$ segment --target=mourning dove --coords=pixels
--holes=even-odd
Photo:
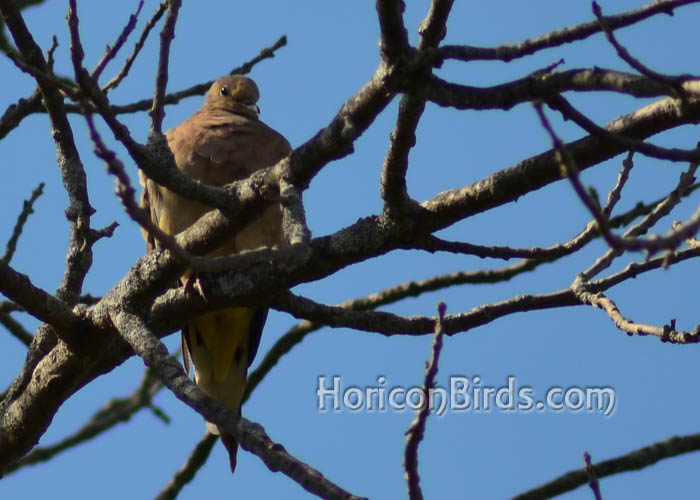
[[[284,137],[258,119],[259,91],[255,83],[247,77],[234,75],[221,78],[212,84],[202,108],[181,124],[165,133],[178,169],[191,178],[211,185],[218,186],[245,178],[261,168],[273,165],[292,152],[290,144]],[[192,319],[182,330],[183,358],[188,372],[190,357],[194,363],[196,384],[208,395],[240,415],[240,402],[244,391],[247,371],[256,353],[267,314],[267,307],[230,307],[203,314]],[[140,181],[143,186],[142,207],[149,211],[153,222],[167,234],[175,235],[186,229],[212,208],[198,202],[187,200],[149,179],[140,171]],[[226,255],[263,246],[286,245],[283,234],[280,205],[273,205],[209,255]],[[233,437],[207,421],[209,431],[220,435],[229,453],[232,473],[235,468],[238,443]],[[159,244],[153,237],[143,230],[149,251]],[[188,271],[182,280],[190,280]]]

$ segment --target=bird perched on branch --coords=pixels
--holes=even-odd
[[[222,77],[211,86],[202,108],[182,123],[166,132],[167,141],[179,170],[191,178],[210,185],[219,186],[245,178],[261,168],[273,165],[291,153],[290,144],[284,137],[258,119],[259,90],[251,79],[238,75]],[[248,368],[256,354],[267,312],[265,307],[230,307],[193,317],[182,331],[184,366],[189,373],[189,358],[194,362],[195,382],[208,395],[239,414]],[[186,229],[212,208],[199,202],[185,199],[147,178],[140,170],[140,180],[143,187],[141,206],[150,212],[152,221],[167,234],[175,235]],[[273,205],[209,255],[226,255],[263,246],[286,246],[282,228],[282,217],[279,205]],[[220,435],[229,453],[231,470],[235,469],[238,444],[234,437],[208,422],[209,431]],[[158,247],[158,242],[149,232],[143,231],[149,251]],[[182,279],[183,283],[191,279],[189,272]]]

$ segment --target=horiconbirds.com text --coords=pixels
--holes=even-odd
[[[377,385],[366,386],[344,385],[341,376],[319,376],[317,390],[318,409],[323,412],[377,412],[417,410],[428,404],[432,413],[442,417],[445,413],[486,412],[496,411],[503,412],[580,412],[597,413],[610,417],[615,411],[617,400],[615,392],[611,387],[585,387],[571,386],[565,387],[553,386],[542,392],[542,397],[537,398],[537,391],[531,386],[517,383],[515,375],[508,376],[504,383],[496,386],[487,384],[478,376],[449,376],[449,387],[437,386],[428,390],[427,398],[422,387],[388,386],[386,376],[379,375],[377,379]]]

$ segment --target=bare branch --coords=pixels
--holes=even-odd
[[[561,96],[554,96],[546,99],[547,104],[554,109],[558,110],[565,118],[571,120],[589,133],[604,140],[614,142],[629,150],[636,151],[649,157],[677,162],[685,162],[690,161],[695,162],[700,161],[700,149],[689,150],[685,150],[674,148],[664,148],[638,140],[631,139],[620,134],[611,133],[605,129],[598,126],[595,123],[573,107],[566,99]]]
[[[659,337],[662,341],[683,344],[690,344],[700,342],[700,324],[691,332],[676,331],[675,326],[675,319],[671,320],[669,325],[665,325],[662,327],[637,323],[623,316],[615,302],[601,292],[595,293],[591,293],[585,290],[585,287],[573,287],[577,296],[582,303],[601,309],[606,312],[617,328],[631,336],[636,334],[641,336],[652,335]]]
[[[639,222],[627,230],[623,235],[622,242],[631,246],[634,241],[640,241],[637,237],[644,234],[662,218],[670,213],[673,208],[677,205],[693,183],[695,173],[698,167],[698,163],[691,163],[686,172],[682,173],[675,188],[668,196],[656,203],[653,210],[649,213]],[[625,244],[618,247],[610,249],[593,264],[579,275],[579,280],[586,281],[609,267],[616,258],[622,255]],[[671,242],[660,238],[645,240],[651,244],[655,242],[678,244],[689,236],[680,235],[672,236]],[[686,231],[692,229],[692,223],[685,226]],[[697,218],[697,212],[693,218]],[[637,239],[630,241],[631,238]]]
[[[68,304],[43,290],[34,286],[28,276],[18,273],[7,264],[0,260],[0,291],[9,298],[21,306],[33,316],[54,326],[58,330],[66,333],[77,323],[77,317],[72,311]]]
[[[109,401],[89,419],[87,423],[74,433],[55,444],[48,446],[39,447],[4,471],[7,475],[23,467],[47,461],[59,454],[91,439],[113,428],[120,423],[128,422],[134,414],[143,409],[153,408],[152,399],[164,385],[147,369],[139,386],[128,396],[120,398],[115,398]]]
[[[1,260],[6,264],[9,264],[15,252],[17,243],[29,215],[33,213],[33,206],[35,202],[43,193],[44,184],[42,181],[33,191],[29,199],[25,200],[23,204],[23,208],[18,218],[10,238],[7,243],[5,253]]]
[[[589,485],[594,494],[595,500],[603,500],[602,497],[599,483],[592,466],[591,457],[589,453],[585,451],[584,455],[585,471],[589,478]]]
[[[700,208],[694,213],[686,224],[681,225],[671,232],[668,236],[662,237],[655,236],[646,240],[638,238],[632,239],[625,236],[621,238],[609,232],[609,224],[605,215],[602,211],[593,201],[581,183],[578,175],[578,171],[570,155],[563,145],[562,141],[557,137],[542,110],[541,104],[536,103],[535,107],[545,128],[550,135],[561,160],[562,165],[578,196],[593,215],[606,241],[614,250],[645,250],[652,254],[664,249],[674,250],[685,240],[695,235],[700,228]],[[687,173],[681,175],[679,186],[666,198],[670,202],[662,205],[666,212],[680,201],[680,193],[695,181],[694,174],[700,164],[696,162],[691,164]],[[657,216],[666,215],[658,211]],[[696,150],[700,152],[700,147]]]
[[[395,127],[391,134],[391,142],[385,158],[382,171],[380,191],[386,205],[385,209],[395,209],[410,200],[407,190],[405,179],[408,167],[408,158],[410,150],[416,143],[416,129],[425,108],[425,98],[422,94],[414,91],[402,97]],[[446,22],[454,0],[434,0],[426,17],[420,25],[419,30],[421,37],[418,48],[420,50],[436,47],[446,34]],[[425,80],[430,74],[430,69],[426,68],[421,71]],[[390,60],[394,56],[387,54],[385,59]],[[382,19],[380,13],[380,25]]]
[[[440,106],[461,109],[473,109],[478,110],[499,109],[508,110],[518,104],[540,99],[547,101],[561,93],[569,91],[580,92],[613,92],[640,97],[663,97],[673,93],[668,86],[646,77],[603,68],[587,68],[553,72],[546,67],[522,78],[490,87],[475,87],[448,82],[434,75],[423,85],[424,97]],[[408,78],[399,81],[397,91],[409,91],[417,86],[414,79]],[[698,95],[698,80],[689,80],[682,85],[687,94]]]
[[[471,185],[445,191],[420,204],[426,212],[413,214],[414,224],[424,224],[430,232],[447,227],[457,221],[510,201],[553,182],[561,180],[561,172],[555,157],[554,151],[549,151],[522,161],[506,169],[497,172]],[[689,123],[686,119],[695,113],[700,120],[700,103],[690,99],[690,104],[684,107],[680,121],[677,101],[673,99],[665,99],[642,108],[631,114],[620,117],[610,122],[606,127],[608,131],[634,138],[648,137],[672,126],[678,126],[682,123]],[[625,148],[615,143],[604,141],[594,136],[567,143],[566,147],[581,171],[623,152]],[[691,108],[695,108],[693,112],[689,112]]]
[[[235,437],[243,448],[259,456],[271,471],[280,471],[297,482],[308,491],[326,499],[359,500],[359,498],[342,489],[327,479],[319,472],[288,454],[282,446],[271,441],[261,426],[240,418],[233,412],[207,396],[188,378],[180,364],[169,354],[167,349],[149,330],[143,320],[136,315],[125,311],[118,311],[112,318],[121,334],[134,350],[176,396],[211,422],[224,429]]]
[[[484,48],[464,46],[445,46],[436,51],[436,56],[440,61],[446,59],[455,59],[464,61],[481,60],[497,60],[508,61],[535,53],[542,50],[585,39],[601,31],[600,22],[594,21],[557,30],[513,44],[504,44],[494,48]],[[673,14],[673,10],[682,6],[697,3],[699,0],[655,0],[640,8],[617,15],[605,17],[605,22],[611,29],[615,29],[636,24],[643,20],[658,14]]]
[[[33,339],[32,334],[28,332],[25,328],[8,313],[0,313],[0,323],[16,338],[26,346],[29,347]],[[1,396],[0,400],[2,400]]]
[[[20,311],[24,311],[24,309],[18,304],[14,302],[10,301],[2,301],[0,304],[0,314],[6,314],[11,312]]]
[[[503,246],[496,246],[478,245],[465,242],[456,242],[443,240],[432,235],[412,243],[411,248],[424,250],[432,253],[439,251],[477,256],[483,258],[487,257],[508,260],[512,258],[524,258],[542,260],[553,260],[575,252],[584,246],[599,234],[595,222],[590,222],[582,231],[570,240],[547,247],[514,248]]]
[[[408,36],[403,20],[403,15],[405,8],[405,4],[403,0],[377,0],[376,5],[380,27],[381,36],[380,39],[380,51],[382,58],[389,63],[409,51]]]
[[[274,57],[275,51],[287,44],[287,40],[286,36],[282,36],[272,46],[262,49],[257,56],[231,71],[230,74],[248,74],[256,64],[263,60]],[[166,94],[163,99],[164,105],[175,104],[186,98],[205,94],[214,80],[195,85],[177,92]],[[147,98],[130,104],[122,105],[115,105],[110,108],[115,115],[150,110],[153,105],[153,99]],[[125,71],[129,70],[126,66],[118,76],[103,87],[103,92],[113,88],[126,76]],[[168,0],[164,0],[156,14],[167,7]],[[140,41],[144,41],[148,34],[145,30]],[[155,14],[151,21],[154,25],[160,16],[156,18]],[[80,112],[78,108],[69,108],[71,111]],[[136,48],[131,60],[136,57],[137,53]],[[111,85],[114,80],[117,80],[117,84]]]
[[[152,29],[160,19],[167,8],[168,0],[164,0],[158,7],[152,17],[146,24],[139,39],[136,43],[132,52],[126,60],[119,73],[102,87],[102,91],[106,93],[110,90],[116,88],[121,82],[127,76],[134,61],[140,52]],[[148,107],[144,108],[144,110],[151,106],[153,103],[149,103]],[[167,95],[165,99],[167,101]]]
[[[307,225],[305,211],[301,194],[295,186],[289,183],[284,178],[280,178],[280,202],[283,218],[283,228],[286,240],[291,245],[295,245],[300,244],[307,245],[311,237],[311,232]]]
[[[655,258],[647,259],[642,262],[635,262],[628,264],[625,268],[618,272],[592,282],[585,286],[586,289],[593,293],[607,290],[620,283],[629,279],[633,279],[637,276],[646,272],[656,269],[662,269],[679,262],[694,258],[700,257],[700,248],[690,248],[676,252],[672,252]]]
[[[55,52],[59,44],[58,39],[55,34],[52,38],[52,44],[47,52],[47,65],[51,73],[53,73],[55,60],[54,61],[54,56]]]
[[[90,216],[94,211],[89,202],[86,177],[67,117],[61,93],[52,83],[42,78],[36,78],[54,131],[53,135],[56,145],[59,166],[64,186],[68,194],[70,203],[66,213],[71,227],[66,269],[57,293],[59,297],[71,305],[76,303],[81,291],[84,279],[92,263],[92,246],[90,242]],[[45,73],[50,71],[41,51],[26,26],[16,6],[10,0],[0,0],[0,10],[22,56],[27,63]]]
[[[15,52],[9,52],[7,55],[13,62],[17,68],[38,80],[43,80],[45,84],[50,85],[58,89],[65,94],[75,98],[77,96],[74,87],[70,85],[50,72],[47,64],[46,70],[41,69],[27,63]]]
[[[416,129],[425,107],[425,100],[421,97],[410,94],[404,96],[400,102],[397,120],[395,127],[392,131],[390,145],[384,160],[381,179],[381,195],[388,208],[397,207],[409,200],[405,179],[408,167],[408,158],[410,150],[416,143]]]
[[[107,46],[105,53],[92,72],[91,75],[97,82],[107,65],[112,60],[127,41],[128,37],[135,28],[137,20],[143,6],[143,0],[140,0],[136,12],[130,16],[129,21],[123,29],[113,46]]]
[[[428,14],[419,27],[420,39],[418,49],[423,50],[431,48],[436,48],[446,35],[446,25],[454,0],[432,0]]]
[[[423,399],[414,419],[406,432],[407,436],[404,457],[405,478],[408,486],[408,496],[410,500],[423,500],[423,495],[420,486],[420,477],[418,471],[418,447],[423,438],[427,419],[430,413],[431,397],[431,390],[435,388],[435,380],[438,370],[439,359],[443,344],[442,338],[443,332],[443,324],[446,307],[445,303],[441,302],[438,305],[438,317],[435,323],[435,329],[432,344],[432,354],[430,360],[426,364],[425,377],[422,389]]]
[[[643,75],[667,85],[673,89],[679,98],[683,93],[682,82],[692,77],[687,76],[674,78],[657,72],[652,70],[631,55],[627,49],[618,42],[613,32],[606,20],[598,3],[595,1],[592,2],[592,10],[602,28],[607,40],[613,46],[619,57],[634,69]]]
[[[165,22],[160,34],[161,41],[155,91],[154,95],[152,108],[149,112],[151,119],[151,135],[157,134],[161,134],[162,124],[164,116],[164,98],[166,91],[168,76],[168,70],[170,49],[171,43],[175,36],[175,26],[181,4],[181,0],[169,0],[168,5],[168,11]]]
[[[628,179],[630,172],[634,165],[633,162],[633,152],[629,152],[627,158],[622,162],[622,166],[619,172],[617,181],[615,186],[608,194],[605,206],[603,208],[603,215],[608,218],[610,217],[615,206],[620,199],[622,190]]]
[[[530,271],[539,265],[543,261],[524,260],[516,264],[499,269],[467,272],[458,272],[436,276],[420,281],[410,281],[360,298],[350,299],[336,306],[344,309],[362,311],[375,309],[380,306],[395,303],[407,297],[417,297],[424,293],[462,284],[479,284],[505,281],[520,273]],[[262,380],[284,355],[297,345],[309,334],[326,326],[324,323],[303,320],[282,335],[268,351],[256,369],[248,375],[246,390],[243,401],[245,401]]]
[[[218,440],[218,436],[207,432],[195,447],[186,461],[159,493],[154,500],[175,500],[184,486],[190,482],[198,471],[205,463],[209,456],[211,451]]]
[[[5,111],[0,119],[0,139],[3,139],[6,135],[20,124],[23,119],[31,114],[41,112],[43,109],[41,99],[41,93],[38,86],[28,98],[22,98],[15,104],[10,105]]]
[[[623,472],[642,469],[665,459],[691,452],[700,450],[700,434],[694,434],[679,437],[675,436],[670,438],[639,449],[618,457],[601,462],[591,466],[592,470],[597,478],[602,478]],[[567,473],[549,482],[514,497],[510,500],[542,500],[552,498],[577,488],[588,483],[590,479],[585,469],[578,469]]]
[[[559,137],[557,136],[543,111],[541,102],[535,102],[534,106],[543,126],[549,135],[556,150],[556,156],[565,175],[569,180],[579,198],[593,216],[603,237],[611,247],[616,247],[616,241],[613,236],[609,231],[609,226],[607,218],[604,214],[599,206],[595,204],[581,182],[579,176],[579,171],[574,160]]]
[[[126,211],[129,216],[151,235],[158,240],[161,245],[169,250],[179,259],[186,263],[190,261],[190,256],[178,244],[174,237],[163,232],[151,219],[150,214],[145,212],[134,200],[135,191],[131,186],[130,180],[121,161],[117,158],[115,153],[107,148],[96,129],[91,114],[85,114],[91,138],[95,147],[95,154],[105,162],[109,173],[115,177],[115,191]]]

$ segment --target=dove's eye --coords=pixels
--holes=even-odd
[[[222,86],[220,89],[220,95],[225,97],[228,96],[229,96],[230,92],[228,86]]]

